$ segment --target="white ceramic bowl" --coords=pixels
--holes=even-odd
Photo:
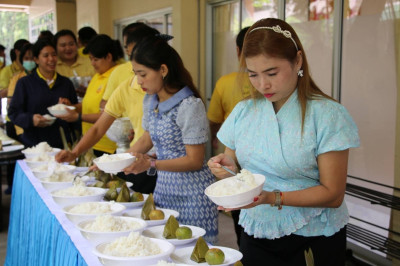
[[[165,225],[160,225],[158,226],[150,227],[143,231],[142,235],[147,237],[161,239],[166,240],[172,244],[176,246],[184,245],[194,241],[198,239],[199,237],[204,236],[206,232],[203,228],[195,226],[187,225],[180,225],[180,227],[183,226],[189,227],[192,231],[192,237],[188,239],[165,239],[163,236],[164,229]]]
[[[117,203],[107,202],[82,202],[84,203],[72,204],[74,205],[69,205],[63,208],[63,211],[66,215],[69,220],[75,224],[77,224],[82,221],[85,220],[95,219],[96,216],[105,214],[116,215],[116,216],[121,215],[126,208],[122,205]],[[95,206],[95,205],[99,206],[108,205],[110,206],[111,212],[105,213],[71,213],[70,210],[76,206],[80,205],[83,204],[90,204]]]
[[[50,162],[46,161],[31,161],[29,160],[30,158],[26,159],[24,159],[24,160],[30,169],[33,169],[42,165],[48,164]]]
[[[179,217],[179,212],[170,209],[156,208],[163,211],[165,216],[163,220],[145,220],[148,226],[154,226],[161,225],[165,224],[170,216],[171,215],[175,216],[175,218]],[[141,220],[141,213],[142,209],[140,208],[138,209],[134,209],[125,211],[123,214],[123,216],[127,216],[131,217],[140,218]]]
[[[103,265],[124,266],[133,266],[131,265],[140,266],[147,266],[152,264],[156,264],[160,260],[167,260],[174,250],[176,248],[172,244],[167,241],[158,239],[149,239],[158,245],[161,250],[160,254],[148,256],[128,257],[118,257],[114,256],[106,255],[102,253],[106,246],[109,242],[98,245],[93,251],[95,255],[99,257],[99,259]]]
[[[265,176],[260,174],[253,174],[256,182],[257,186],[245,192],[237,194],[226,196],[214,196],[209,194],[209,189],[215,186],[225,182],[229,182],[229,179],[223,179],[219,181],[212,184],[205,189],[205,193],[213,202],[219,206],[222,206],[226,208],[236,208],[244,206],[249,204],[253,202],[255,196],[257,196],[261,193],[265,180]]]
[[[68,182],[53,182],[45,181],[41,178],[39,178],[40,181],[43,187],[50,192],[57,190],[64,189],[72,186],[73,185],[72,181]]]
[[[61,190],[63,189],[61,189],[52,191],[51,194],[55,202],[62,207],[64,207],[68,205],[80,203],[85,202],[92,202],[101,201],[103,198],[106,192],[106,190],[102,188],[92,187],[85,187],[88,191],[95,193],[91,195],[79,196],[59,196],[54,194]],[[62,188],[65,189],[67,188]]]
[[[124,236],[128,236],[130,232],[137,232],[141,233],[147,226],[146,222],[143,220],[138,218],[118,216],[118,218],[120,218],[128,222],[129,221],[138,223],[140,226],[137,228],[125,231],[117,231],[107,232],[91,231],[83,228],[89,224],[92,223],[96,220],[95,219],[83,221],[78,224],[77,226],[81,233],[91,244],[95,246],[99,244],[107,242],[111,242],[117,238],[120,237]]]
[[[66,109],[62,110],[58,110],[54,109],[54,106],[51,106],[47,108],[51,115],[52,114],[54,116],[60,116],[68,114],[67,110]],[[75,110],[75,107],[73,106],[64,106],[67,108],[71,110]]]
[[[32,171],[35,177],[39,179],[41,178],[45,178],[50,176],[51,174],[52,173],[46,170],[47,171],[39,171],[34,169],[36,168],[33,168]]]
[[[102,157],[97,158],[92,161],[97,165],[99,169],[107,173],[116,173],[120,172],[125,168],[134,162],[135,158],[135,156],[133,156],[129,153],[119,153],[121,154],[116,154],[108,155],[108,156],[112,161],[103,162],[99,162]],[[115,158],[120,158],[118,159]],[[112,159],[117,159],[115,160]]]
[[[38,170],[37,168],[33,168],[32,171],[36,178],[42,178],[49,177],[52,173],[49,169],[43,170]],[[68,172],[72,173],[75,170],[76,166],[70,165],[63,165],[58,169],[60,170],[55,170],[55,173],[64,173]]]
[[[54,123],[57,118],[52,116],[48,114],[46,114],[42,116],[47,120],[46,124],[50,126],[51,125]]]

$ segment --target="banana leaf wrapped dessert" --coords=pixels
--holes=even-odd
[[[153,195],[154,194],[150,193],[144,204],[142,208],[141,214],[141,218],[144,220],[150,220],[150,219],[149,215],[151,211],[156,209],[156,207],[154,201]]]
[[[121,187],[121,189],[117,197],[116,202],[130,202],[130,193],[128,188],[125,182]]]
[[[209,249],[209,248],[206,242],[203,238],[204,237],[199,237],[193,250],[190,259],[193,261],[200,263],[206,262],[205,257],[205,255]]]
[[[166,223],[164,227],[163,236],[164,238],[169,239],[173,239],[177,238],[176,235],[176,231],[179,227],[179,223],[173,215],[170,215],[170,216]]]
[[[118,194],[116,186],[112,186],[106,193],[104,197],[104,199],[110,201],[114,200],[115,202],[116,198],[117,200]]]

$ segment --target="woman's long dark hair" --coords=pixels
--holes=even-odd
[[[136,44],[132,52],[131,59],[137,63],[145,66],[156,71],[160,70],[162,64],[165,64],[168,68],[168,73],[164,79],[165,90],[169,93],[173,94],[175,90],[179,90],[186,86],[188,86],[192,91],[195,97],[201,98],[199,93],[193,82],[193,80],[189,72],[185,67],[181,58],[174,48],[169,45],[163,35],[156,34],[158,35],[149,36],[144,38]]]

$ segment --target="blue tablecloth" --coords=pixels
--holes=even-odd
[[[18,161],[15,170],[11,202],[10,219],[8,234],[7,251],[5,265],[9,266],[24,265],[91,265],[101,265],[98,259],[92,252],[93,248],[87,240],[83,238],[78,229],[68,219],[57,204],[53,200],[49,192],[43,188],[39,180],[35,178],[31,171],[24,161]]]

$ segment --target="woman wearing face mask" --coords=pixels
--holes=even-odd
[[[27,60],[23,60],[23,65],[27,68],[31,69],[31,73],[24,77],[20,78],[16,84],[14,93],[9,106],[8,113],[10,118],[13,123],[23,128],[24,132],[21,136],[22,143],[29,147],[45,141],[52,147],[63,148],[63,145],[60,134],[59,127],[63,128],[68,141],[71,142],[71,137],[76,128],[80,128],[78,124],[66,122],[58,119],[51,126],[48,120],[43,115],[48,114],[47,108],[58,103],[60,98],[66,98],[72,103],[77,103],[77,98],[75,90],[71,81],[67,78],[56,73],[55,68],[56,68],[57,56],[54,45],[48,41],[40,39],[31,48],[34,60],[38,68],[32,69],[33,64]]]
[[[36,67],[36,63],[33,60],[32,47],[32,43],[26,43],[22,48],[20,54],[19,59],[22,64],[24,71],[19,72],[19,73],[12,77],[9,84],[7,98],[7,110],[10,103],[15,90],[15,86],[19,79],[26,76],[31,73],[32,70]],[[16,126],[11,122],[7,115],[6,120],[6,131],[8,136],[15,139],[19,140],[20,135],[23,133],[23,128]]]

